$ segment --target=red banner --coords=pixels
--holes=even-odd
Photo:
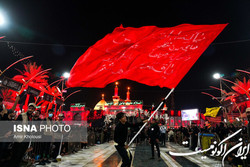
[[[107,35],[102,39],[88,49],[77,61],[71,71],[67,84],[70,87],[103,87],[112,82],[122,79],[128,79],[152,86],[158,86],[162,87],[175,88],[192,66],[211,43],[225,27],[228,24],[206,25],[196,25],[184,24],[175,27],[165,28],[159,28],[155,26],[146,26],[138,28],[126,27],[128,28],[118,27],[111,33]]]

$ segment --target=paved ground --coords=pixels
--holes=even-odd
[[[166,147],[160,147],[161,153],[161,158],[158,162],[158,159],[150,159],[151,155],[151,150],[149,145],[144,143],[145,144],[132,145],[131,150],[133,157],[132,167],[193,167],[221,167],[221,161],[217,161],[211,158],[201,159],[202,155],[195,155],[184,157],[176,157],[172,156],[168,153],[169,151],[180,152],[184,153],[185,152],[191,152],[188,148],[183,147],[173,143],[166,143]],[[119,167],[121,164],[121,159],[114,147],[112,143],[104,143],[104,144],[93,146],[88,149],[84,149],[74,154],[65,156],[63,157],[61,162],[57,163],[52,163],[49,165],[45,165],[48,167]],[[38,164],[37,167],[41,167]],[[228,167],[228,165],[225,166]]]
[[[134,157],[133,164],[134,167],[145,167],[145,164],[147,164],[147,166],[151,166],[151,167],[155,166],[160,167],[165,167],[167,166],[163,159],[162,158],[158,159],[157,154],[157,152],[155,152],[155,159],[150,159],[152,156],[151,151],[151,147],[148,145],[142,144],[144,145],[140,145],[136,146],[135,151]]]

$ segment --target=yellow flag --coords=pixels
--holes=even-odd
[[[210,108],[206,108],[206,113],[203,115],[206,116],[216,117],[221,107],[214,107]]]

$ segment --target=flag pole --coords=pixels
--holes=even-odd
[[[144,124],[136,134],[131,140],[128,145],[129,147],[135,139],[145,126],[146,126],[147,122],[144,123]],[[150,121],[150,120],[159,109],[162,105],[164,102],[162,101],[157,108],[149,118],[148,121]],[[176,88],[172,88],[165,98],[163,99],[166,100],[174,90]]]

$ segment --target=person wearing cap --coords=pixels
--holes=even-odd
[[[32,116],[33,113],[36,109],[36,104],[34,103],[29,103],[27,112],[23,113],[20,114],[16,120],[20,121],[24,121],[24,122],[28,121],[32,121],[33,114]]]

